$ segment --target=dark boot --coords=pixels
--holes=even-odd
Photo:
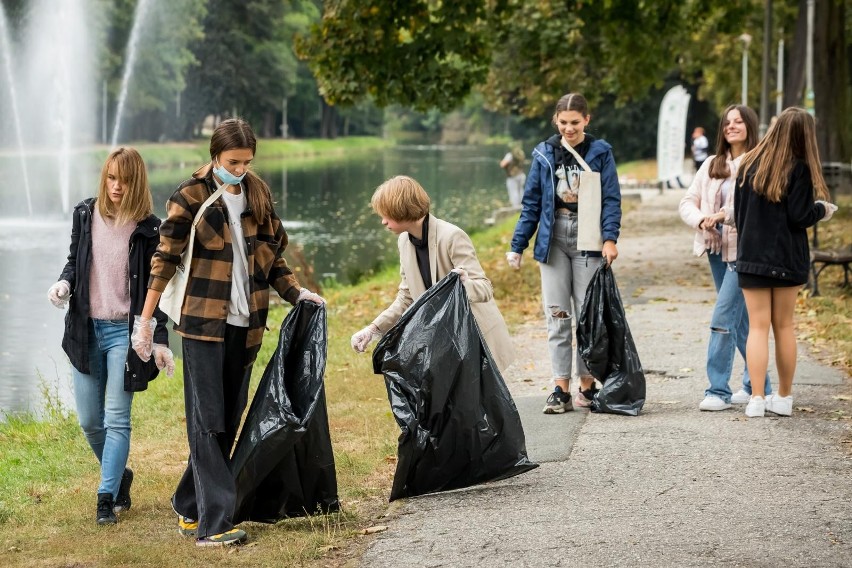
[[[113,510],[114,503],[112,494],[108,493],[98,493],[97,512],[97,523],[100,525],[109,525],[114,524],[117,522],[115,514]]]
[[[133,482],[134,475],[132,470],[128,468],[125,468],[120,485],[117,496],[114,503],[114,512],[117,513],[131,509],[131,504],[130,489]]]

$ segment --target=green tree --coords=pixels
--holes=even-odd
[[[186,72],[196,61],[188,46],[203,34],[199,24],[205,12],[206,0],[177,0],[172,2],[149,2],[147,13],[140,25],[136,59],[131,77],[120,135],[121,140],[136,139],[155,140],[162,137],[176,134],[172,126],[179,107],[178,99],[186,87]],[[101,77],[107,79],[109,87],[110,113],[114,112],[120,92],[122,79],[128,60],[128,51],[137,0],[98,0],[98,11],[107,31],[105,46],[99,55]]]
[[[307,60],[318,81],[320,92],[331,105],[351,105],[369,96],[380,107],[396,103],[419,110],[434,108],[449,110],[467,95],[474,86],[482,82],[487,72],[490,55],[487,2],[480,0],[457,0],[450,2],[431,0],[336,0],[326,2],[322,21],[311,30],[310,34],[297,39],[298,53]]]
[[[296,92],[299,63],[293,51],[293,34],[304,30],[320,16],[316,4],[307,0],[249,0],[241,3],[228,0],[208,0],[208,14],[203,23],[204,38],[191,47],[200,64],[190,72],[189,84],[192,124],[198,124],[203,117],[209,114],[224,116],[237,114],[249,120],[263,137],[280,134],[278,118],[284,100]]]

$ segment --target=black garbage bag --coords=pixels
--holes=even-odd
[[[231,467],[236,480],[237,495],[234,519],[236,524],[243,521],[275,522],[283,518],[339,510],[336,475],[327,415],[323,380],[326,366],[327,334],[325,307],[306,301],[297,303],[282,323],[277,349],[268,364],[260,381],[232,456]]]
[[[596,393],[591,406],[592,411],[622,414],[634,416],[638,415],[644,404],[646,393],[645,377],[635,344],[629,329],[615,277],[611,269],[603,262],[596,272],[586,291],[582,313],[578,322],[577,332],[578,350],[590,373],[602,383],[602,388]]]
[[[392,411],[401,431],[398,441],[398,459],[390,500],[463,487],[506,478],[526,472],[538,466],[527,458],[524,433],[516,406],[481,336],[462,285],[456,273],[450,273],[418,299],[380,341],[373,354],[374,371],[384,375]]]

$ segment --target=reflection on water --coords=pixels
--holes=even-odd
[[[479,228],[492,210],[506,204],[505,177],[498,165],[502,149],[482,147],[402,147],[357,154],[330,162],[300,164],[263,160],[262,142],[258,151],[256,171],[271,185],[278,213],[283,219],[292,247],[301,247],[304,257],[311,263],[319,280],[332,279],[349,284],[387,263],[396,262],[396,236],[385,230],[369,206],[369,198],[380,183],[393,175],[404,174],[416,178],[431,196],[433,214],[469,230]],[[70,239],[70,215],[35,221],[0,219],[0,319],[5,329],[0,335],[0,411],[38,409],[41,399],[40,377],[70,407],[70,367],[60,345],[65,314],[48,303],[45,292],[58,277],[64,265]],[[191,164],[181,170],[151,172],[156,213],[163,217],[166,201],[177,186],[197,165]],[[84,192],[74,197],[74,203],[89,195]]]

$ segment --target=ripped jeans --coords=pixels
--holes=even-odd
[[[573,215],[556,215],[552,229],[547,263],[540,263],[543,306],[547,324],[549,352],[553,377],[570,379],[572,371],[572,359],[575,353],[572,340],[572,325],[582,312],[586,290],[602,260],[598,257],[589,257],[577,250],[577,216]],[[577,356],[577,376],[589,374],[585,363]]]
[[[235,480],[230,470],[230,454],[247,400],[251,366],[246,367],[247,352],[246,347],[247,328],[226,325],[224,342],[207,341],[183,338],[184,390],[187,433],[190,452],[189,462],[172,499],[173,508],[178,514],[199,521],[197,539],[225,532],[234,527],[233,520],[236,496]]]
[[[705,396],[716,396],[729,403],[731,399],[732,393],[729,383],[736,351],[739,351],[745,362],[746,356],[746,343],[749,327],[748,316],[742,291],[739,286],[734,263],[724,262],[720,254],[712,254],[708,250],[707,254],[717,293],[717,298],[711,320],[711,334],[708,346],[706,371],[710,385],[705,391]],[[746,367],[742,381],[743,389],[752,395],[750,378]],[[768,396],[772,391],[768,373],[766,374],[765,392]]]

